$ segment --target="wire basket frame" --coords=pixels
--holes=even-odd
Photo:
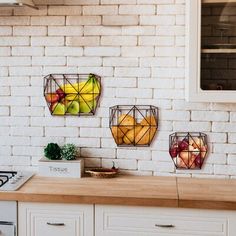
[[[68,115],[81,116],[95,115],[98,104],[100,97],[102,88],[101,83],[101,79],[98,75],[90,74],[51,74],[44,77],[44,96],[48,106],[51,115],[60,116]]]
[[[110,107],[109,124],[111,131],[113,137],[118,147],[119,146],[149,146],[154,138],[158,128],[158,108],[154,106],[148,105],[115,105],[117,106]]]
[[[169,153],[175,165],[176,169],[201,169],[207,154],[208,149],[207,140],[207,135],[203,133],[199,132],[178,132],[171,134],[169,137]]]

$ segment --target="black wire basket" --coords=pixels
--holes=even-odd
[[[109,126],[111,130],[112,135],[118,147],[119,146],[150,146],[151,143],[157,131],[158,127],[158,108],[154,106],[148,105],[136,105],[132,106],[128,105],[118,105],[116,106],[110,107]]]
[[[51,114],[57,116],[71,115],[78,116],[95,115],[99,100],[101,92],[101,79],[98,75],[90,74],[51,74],[44,77],[44,96]]]
[[[203,133],[199,132],[178,132],[171,134],[169,137],[169,153],[177,169],[201,169],[204,161],[206,157],[208,149],[207,140],[207,135]]]

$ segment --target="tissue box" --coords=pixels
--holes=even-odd
[[[43,158],[39,160],[39,175],[41,176],[54,177],[65,177],[76,178],[80,178],[83,176],[84,170],[84,161],[83,159],[69,160],[71,161],[61,160],[49,160],[45,158]]]

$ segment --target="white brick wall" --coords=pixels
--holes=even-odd
[[[49,142],[57,142],[61,144],[72,142],[79,146],[81,155],[85,157],[85,163],[87,167],[103,166],[110,167],[113,161],[126,173],[144,175],[172,175],[202,177],[236,178],[236,104],[189,103],[184,100],[185,20],[185,0],[49,0],[38,0],[39,10],[24,8],[0,10],[0,78],[2,85],[0,89],[0,160],[1,170],[5,166],[15,169],[30,169],[34,170],[38,160],[43,154],[43,147]],[[86,73],[93,72],[101,75],[104,89],[99,108],[95,117],[51,117],[43,97],[43,76],[49,73],[78,73]],[[158,135],[150,148],[117,148],[111,136],[108,121],[108,107],[117,104],[151,104],[160,107],[160,122]],[[168,153],[168,138],[169,134],[176,131],[201,131],[209,134],[210,154],[202,171],[175,171],[174,166]]]

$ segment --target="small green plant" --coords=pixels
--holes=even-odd
[[[60,160],[61,158],[61,149],[58,144],[54,143],[50,143],[45,147],[44,152],[45,157],[51,160]]]
[[[73,144],[65,144],[61,149],[61,155],[63,159],[70,160],[75,160],[77,156],[77,147]]]

